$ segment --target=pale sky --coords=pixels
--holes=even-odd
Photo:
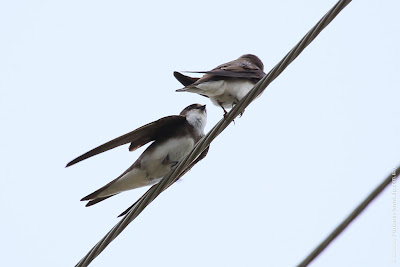
[[[138,199],[147,188],[122,193],[88,209],[80,199],[118,176],[136,160],[144,148],[131,152],[123,146],[65,169],[66,163],[85,152],[112,139],[162,117],[179,113],[186,106],[193,103],[207,104],[208,112],[207,132],[222,116],[222,110],[200,95],[174,92],[182,86],[172,76],[174,70],[207,70],[247,53],[256,54],[264,63],[267,73],[337,1],[297,1],[149,1],[1,1],[0,6],[0,117],[1,124],[0,155],[2,229],[1,266],[73,266],[119,221],[116,216]],[[92,262],[92,266],[295,266],[324,238],[400,163],[399,54],[400,4],[396,1],[366,1],[351,2],[301,55],[279,76],[255,102],[212,143],[209,155],[181,180],[159,196],[137,219]],[[392,262],[392,217],[393,196],[388,188],[311,266],[317,267],[356,266],[400,266],[400,243],[397,238],[397,265]]]

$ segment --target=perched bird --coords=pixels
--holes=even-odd
[[[241,100],[254,86],[258,81],[266,75],[263,70],[264,68],[262,61],[257,56],[250,54],[246,54],[237,59],[218,66],[210,71],[196,71],[190,73],[205,73],[205,75],[200,78],[189,77],[178,72],[174,72],[175,78],[185,86],[184,88],[175,90],[178,92],[189,92],[196,93],[209,98],[213,104],[221,107],[226,115],[226,108],[231,108]]]
[[[189,153],[194,146],[204,135],[204,129],[207,121],[206,106],[198,104],[193,104],[183,109],[180,115],[168,116],[143,126],[133,131],[106,143],[80,156],[68,163],[66,167],[70,166],[88,158],[124,144],[130,143],[129,150],[133,151],[149,142],[154,141],[124,173],[109,183],[92,193],[81,199],[81,201],[89,201],[86,206],[90,206],[117,194],[124,191],[158,183],[175,165]],[[205,157],[207,149],[197,159],[197,161]],[[195,163],[181,173],[182,175],[195,164]]]

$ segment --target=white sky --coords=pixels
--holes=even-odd
[[[194,94],[174,92],[180,85],[171,74],[175,70],[207,70],[247,53],[254,53],[262,59],[267,73],[337,1],[204,1],[193,3],[186,1],[1,1],[0,6],[0,119],[2,126],[0,145],[0,198],[2,237],[0,244],[1,266],[73,266],[118,222],[117,215],[133,203],[146,189],[126,192],[87,209],[79,199],[120,175],[144,150],[130,153],[126,145],[65,169],[66,163],[90,149],[158,118],[178,113],[190,103],[208,104],[208,130],[222,117],[222,111],[203,97]],[[353,1],[250,107],[213,142],[208,156],[180,181],[157,198],[90,266],[293,266],[300,262],[376,185],[400,163],[399,54],[399,1]],[[396,266],[392,262],[392,194],[388,188],[311,266]],[[400,262],[400,242],[398,242],[398,262]]]

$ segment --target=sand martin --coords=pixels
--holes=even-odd
[[[243,98],[254,86],[258,81],[266,75],[263,70],[264,68],[262,61],[257,56],[250,54],[246,54],[237,59],[218,66],[210,71],[195,71],[190,73],[205,73],[205,75],[200,78],[195,78],[184,75],[178,72],[174,72],[174,77],[186,87],[176,90],[178,92],[189,92],[196,93],[209,98],[213,104],[219,106],[223,109],[225,114],[227,113],[226,108],[231,108]]]
[[[66,167],[70,166],[88,158],[124,144],[130,143],[129,150],[133,151],[146,144],[153,141],[151,144],[127,170],[114,180],[97,190],[81,199],[81,201],[89,201],[86,206],[90,206],[117,194],[124,191],[158,183],[175,165],[189,153],[194,146],[204,135],[204,129],[207,121],[206,106],[198,104],[193,104],[183,109],[180,115],[168,116],[143,126],[133,131],[106,143],[80,156],[68,163]],[[207,152],[204,152],[197,158],[204,157]]]

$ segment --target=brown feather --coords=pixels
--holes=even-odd
[[[129,143],[131,143],[129,150],[132,151],[146,144],[151,141],[155,140],[159,135],[169,131],[178,125],[186,122],[186,120],[183,116],[175,115],[173,116],[168,116],[143,126],[131,132],[110,141],[89,151],[86,153],[76,158],[67,164],[66,167],[68,167],[88,158],[109,150],[122,145]]]
[[[174,71],[173,75],[182,85],[187,86],[192,84],[196,82],[199,78],[192,77],[184,75],[176,71]]]
[[[223,78],[242,78],[251,79],[256,82],[262,78],[266,75],[263,70],[264,68],[263,64],[257,56],[248,54],[242,56],[237,59],[220,65],[216,67],[210,71],[201,71],[195,73],[204,73],[206,74],[195,82],[186,87],[194,87],[202,83],[209,81],[219,80]]]
[[[100,198],[99,198],[92,200],[89,201],[86,205],[86,207],[88,207],[98,203],[106,199],[115,195],[117,195],[115,194],[113,195],[108,196]]]

